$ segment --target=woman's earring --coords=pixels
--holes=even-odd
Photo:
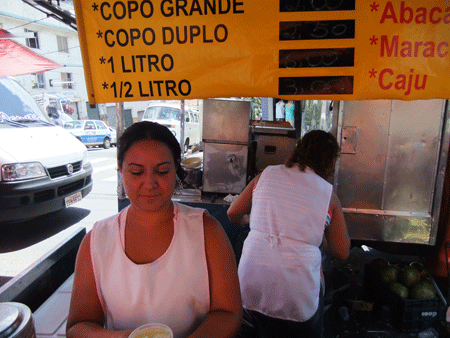
[[[176,177],[176,181],[177,183],[175,191],[175,194],[181,193],[181,191],[183,188],[183,182],[180,178]]]

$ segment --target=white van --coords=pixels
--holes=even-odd
[[[191,145],[200,143],[201,139],[199,113],[185,106],[184,141],[182,143],[180,139],[181,103],[174,103],[162,102],[160,103],[151,103],[146,109],[143,116],[143,121],[153,121],[168,127],[176,137],[182,147],[184,144],[184,151],[186,152]]]
[[[55,125],[41,109],[29,93],[14,80],[9,78],[0,78],[0,218],[0,222],[15,222],[30,219],[65,208],[87,196],[92,189],[92,175],[93,169],[87,157],[87,148],[72,135],[61,127]]]

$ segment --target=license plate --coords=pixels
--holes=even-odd
[[[82,193],[80,192],[78,192],[65,198],[65,206],[68,207],[73,204],[77,202],[82,200]]]

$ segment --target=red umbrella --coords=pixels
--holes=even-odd
[[[0,77],[10,76],[14,76],[39,73],[61,67],[63,66],[36,53],[27,47],[20,44],[10,39],[13,37],[9,32],[0,28]]]

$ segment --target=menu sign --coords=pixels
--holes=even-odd
[[[75,0],[77,22],[90,103],[98,103],[166,99],[178,99],[261,96],[298,100],[306,99],[351,100],[387,99],[413,100],[450,97],[447,83],[450,72],[450,6],[447,0],[424,1],[312,0]]]

